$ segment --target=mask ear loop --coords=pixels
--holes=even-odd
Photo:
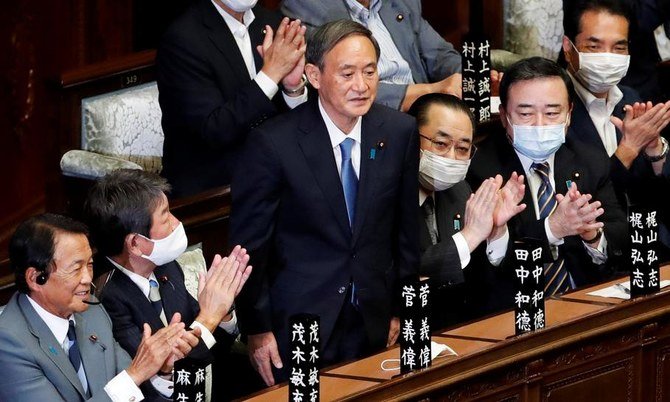
[[[401,366],[389,368],[384,366],[386,363],[395,362],[400,363],[400,359],[387,359],[383,361],[382,361],[380,366],[383,371],[392,371],[399,370]]]

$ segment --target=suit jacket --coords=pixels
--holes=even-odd
[[[163,152],[163,174],[172,185],[174,196],[190,195],[213,187],[229,184],[237,152],[250,129],[277,112],[278,105],[283,104],[281,95],[275,95],[275,102],[269,100],[256,83],[251,80],[243,58],[227,25],[210,0],[198,0],[188,11],[174,22],[163,37],[157,52],[157,80],[162,117],[162,126],[165,138]],[[249,28],[249,32],[257,70],[263,66],[262,60],[255,50],[256,45],[262,44],[264,25],[277,27],[280,20],[279,15],[259,7],[254,7],[255,19]]]
[[[465,180],[446,190],[434,193],[436,220],[440,241],[435,244],[432,243],[423,213],[419,207],[420,230],[419,234],[421,254],[420,275],[429,277],[432,291],[431,308],[431,329],[437,330],[452,325],[472,319],[479,309],[474,307],[477,300],[472,299],[469,287],[478,285],[478,281],[471,275],[476,274],[475,266],[480,264],[477,252],[471,253],[471,261],[465,269],[462,268],[457,248],[452,236],[458,231],[454,226],[454,218],[459,213],[462,225],[467,200],[472,192],[470,187]]]
[[[96,264],[105,267],[104,271],[114,269],[113,273],[101,292],[100,299],[112,320],[114,337],[119,343],[131,356],[135,355],[141,341],[144,323],[148,323],[154,333],[165,326],[150,302],[137,285],[126,275],[114,267],[106,257],[96,259]],[[159,289],[165,314],[168,322],[177,311],[181,314],[182,320],[188,327],[195,319],[199,312],[198,302],[189,294],[184,284],[184,274],[177,262],[173,262],[157,267],[154,272],[159,282]],[[212,353],[202,341],[190,352],[189,357],[210,363],[214,360]],[[214,334],[217,339],[217,347],[226,349],[232,342],[234,338],[218,327]]]
[[[445,41],[430,25],[422,16],[421,2],[417,0],[382,0],[382,5],[379,13],[399,52],[409,65],[415,83],[426,83],[439,81],[453,74],[461,72],[461,57],[451,44]],[[310,0],[284,0],[280,8],[284,14],[293,18],[299,18],[308,28],[308,35],[325,23],[341,19],[351,19],[348,10],[345,0],[314,1]],[[392,108],[399,109],[406,92],[406,85],[380,82],[376,101]]]
[[[628,170],[617,157],[614,153],[610,158],[610,174],[617,198],[624,211],[630,205],[637,205],[655,208],[659,211],[661,221],[668,221],[668,200],[670,200],[670,164],[666,163],[664,167],[665,173],[658,177],[654,172],[650,162],[640,153]],[[595,150],[604,157],[608,157],[607,153],[601,139],[585,106],[579,97],[575,96],[570,125],[566,139],[576,152],[589,152]],[[613,115],[622,119],[624,115],[623,109],[624,105],[630,105],[641,100],[636,90],[623,86],[619,86],[624,95],[623,99],[615,107]],[[617,138],[617,144],[621,139],[622,133],[616,128]],[[582,148],[581,143],[587,143],[588,147]]]
[[[343,192],[329,136],[316,101],[312,100],[289,112],[273,119],[251,133],[244,155],[245,166],[235,173],[232,188],[231,236],[233,244],[244,244],[249,251],[254,269],[238,300],[239,319],[243,333],[253,334],[273,331],[284,356],[287,352],[288,317],[299,312],[320,315],[321,344],[326,345],[345,299],[347,287],[353,277],[359,308],[371,347],[383,348],[387,339],[389,323],[393,313],[392,302],[400,298],[397,280],[410,277],[416,278],[419,257],[417,212],[418,182],[418,145],[415,122],[411,117],[375,104],[362,119],[361,164],[353,230],[349,225]]]
[[[564,242],[559,248],[559,256],[565,257],[565,265],[578,287],[607,279],[618,268],[617,264],[627,243],[627,229],[626,216],[617,202],[609,175],[609,160],[587,144],[580,144],[582,148],[576,151],[571,148],[571,144],[565,143],[555,154],[553,173],[556,193],[566,194],[568,181],[576,181],[581,193],[593,195],[593,199],[601,202],[605,213],[597,220],[605,223],[604,232],[608,242],[608,260],[606,264],[598,265],[594,264],[586,252],[579,236],[571,236],[564,238]],[[544,256],[551,256],[543,221],[536,218],[530,187],[527,185],[522,202],[526,204],[527,208],[508,222],[510,241],[507,251],[507,256],[501,267],[487,270],[484,274],[487,289],[480,296],[488,299],[486,304],[489,309],[494,310],[511,306],[513,301],[512,270],[506,263],[513,260],[510,255],[513,251],[512,242],[525,237],[540,239],[545,245]],[[522,165],[504,133],[498,132],[490,135],[479,147],[470,167],[467,178],[473,188],[478,187],[482,181],[498,173],[507,179],[514,171],[525,175]]]
[[[428,276],[438,285],[456,285],[464,282],[464,276],[455,242],[452,237],[457,231],[453,227],[454,216],[460,214],[463,218],[465,210],[465,205],[472,191],[465,180],[446,190],[434,193],[435,199],[435,211],[440,241],[433,245],[431,241],[427,225],[420,208],[420,242],[421,254],[420,274]]]
[[[56,340],[45,322],[41,319],[24,294],[15,293],[0,316],[0,367],[2,374],[0,378],[0,400],[18,402],[51,401],[60,400],[70,402],[86,400],[82,385],[60,342]],[[89,388],[92,396],[88,401],[111,401],[103,388],[114,377],[129,366],[131,360],[128,355],[113,338],[110,318],[101,306],[92,305],[84,313],[75,313],[77,342],[85,369]],[[90,339],[93,334],[98,338],[94,343]]]

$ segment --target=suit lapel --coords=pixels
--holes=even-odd
[[[75,314],[76,326],[76,333],[79,347],[90,391],[104,388],[108,379],[113,377],[112,373],[107,373],[107,365],[101,363],[105,362],[105,346],[101,345],[97,340],[98,336],[94,328],[94,324],[90,322],[81,314]]]
[[[112,279],[109,280],[116,282],[117,288],[123,292],[122,296],[132,301],[133,305],[137,306],[137,310],[142,311],[144,314],[145,321],[149,323],[153,332],[154,332],[164,327],[162,322],[150,302],[140,289],[129,277],[119,270],[115,268]]]
[[[252,54],[254,58],[256,72],[260,71],[263,65],[263,60],[260,55],[256,50],[256,46],[262,44],[264,39],[265,31],[264,25],[260,22],[258,17],[260,13],[255,13],[256,17],[250,25],[248,29],[252,50]],[[276,30],[278,27],[271,27]]]
[[[435,193],[435,206],[436,220],[438,228],[438,232],[441,240],[451,236],[458,231],[454,227],[454,222],[458,213],[460,216],[460,224],[462,229],[464,214],[464,208],[465,204],[458,200],[460,199],[458,192],[461,191],[461,186],[458,184],[453,187],[444,191],[438,192]]]
[[[361,154],[358,190],[356,204],[356,211],[353,229],[353,235],[352,244],[355,244],[359,236],[365,220],[368,214],[367,211],[375,197],[375,193],[377,188],[377,172],[383,166],[385,153],[383,148],[377,149],[379,143],[385,141],[381,127],[382,122],[376,118],[372,108],[362,119],[361,130]],[[375,151],[374,160],[370,155],[373,148]]]
[[[85,396],[81,382],[61,344],[56,340],[48,326],[39,316],[30,303],[25,295],[21,294],[19,297],[19,305],[28,323],[31,332],[38,340],[40,347],[44,353],[55,365],[79,393],[83,400]]]
[[[329,136],[325,125],[318,109],[318,104],[315,100],[310,106],[310,113],[305,113],[299,127],[301,135],[298,141],[307,163],[335,218],[344,233],[350,236],[351,232],[341,181],[339,177]]]
[[[203,24],[207,29],[209,38],[213,43],[215,47],[219,50],[238,80],[245,82],[249,81],[249,74],[244,60],[236,43],[233,35],[223,18],[213,4],[209,1],[204,1],[200,3],[203,20]],[[254,43],[252,40],[252,48]]]
[[[501,151],[497,153],[501,159],[502,172],[500,172],[504,180],[508,180],[513,171],[514,173],[526,175],[525,171],[514,149],[507,139],[505,138],[504,142],[500,141],[498,147]],[[523,225],[531,224],[537,220],[534,203],[531,192],[532,190],[526,177],[525,183],[526,183],[524,195],[522,202],[527,205],[526,209],[517,216]],[[472,191],[477,191],[473,187]]]
[[[572,114],[573,119],[577,124],[570,126],[573,127],[572,133],[576,138],[574,139],[594,145],[604,152],[606,152],[604,145],[597,131],[585,106],[580,98],[576,97]],[[582,121],[582,125],[578,123]]]
[[[554,172],[555,190],[557,194],[564,194],[568,191],[567,182],[570,181],[574,181],[575,173],[580,173],[579,177],[585,173],[576,170],[575,161],[574,162],[575,155],[569,147],[563,146],[555,153],[554,168]]]
[[[185,298],[187,294],[184,292],[178,292],[174,284],[178,279],[173,277],[175,275],[169,275],[168,270],[166,266],[159,266],[154,272],[158,280],[160,285],[159,289],[163,306],[167,321],[170,321],[175,312],[178,312],[182,313],[182,307],[187,305]]]

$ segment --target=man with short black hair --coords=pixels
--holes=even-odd
[[[110,319],[104,309],[91,299],[92,253],[88,243],[86,226],[62,215],[46,214],[30,218],[18,226],[10,241],[10,261],[15,274],[18,292],[13,295],[0,317],[0,400],[24,402],[45,401],[138,401],[144,398],[138,386],[151,378],[152,384],[159,370],[170,370],[175,360],[186,355],[197,342],[200,331],[186,332],[178,314],[169,325],[153,334],[149,326],[145,324],[136,356],[133,361],[113,338]]]
[[[631,205],[639,205],[659,209],[660,222],[667,221],[667,207],[670,196],[670,164],[666,164],[668,143],[660,134],[670,121],[670,101],[654,105],[643,101],[636,90],[619,84],[628,70],[630,60],[629,49],[629,36],[631,21],[631,12],[626,2],[621,0],[578,0],[567,12],[564,19],[565,34],[563,44],[568,73],[574,85],[576,94],[567,140],[579,142],[574,146],[576,151],[580,151],[579,141],[590,144],[601,154],[611,158],[611,178],[620,203],[624,209]],[[660,238],[668,243],[664,227]]]
[[[115,338],[131,355],[135,354],[140,343],[142,325],[147,322],[154,330],[162,329],[173,314],[178,313],[189,327],[201,329],[201,341],[187,357],[207,363],[214,363],[213,395],[222,399],[217,390],[226,391],[232,387],[220,372],[225,367],[229,347],[237,333],[235,312],[231,309],[234,299],[250,274],[249,255],[238,245],[227,258],[216,256],[207,274],[199,277],[197,301],[187,292],[183,270],[176,260],[187,248],[187,240],[183,225],[171,214],[165,193],[170,188],[165,179],[155,174],[141,170],[121,169],[112,172],[95,183],[86,201],[85,213],[91,228],[93,243],[99,250],[94,264],[100,272],[112,271],[99,297],[112,319]]]
[[[625,245],[626,222],[625,215],[617,203],[609,176],[609,160],[583,143],[577,151],[565,142],[565,134],[570,123],[572,82],[566,72],[552,60],[534,57],[516,63],[506,71],[500,86],[500,118],[506,133],[495,133],[481,143],[468,174],[470,185],[477,185],[493,174],[499,173],[506,176],[514,172],[525,175],[527,184],[523,200],[529,207],[508,222],[510,242],[526,237],[538,239],[542,242],[547,263],[545,267],[545,297],[562,293],[570,289],[603,280],[611,275],[615,258],[621,256]],[[512,306],[512,268],[503,264],[503,269],[493,270],[482,295],[489,298],[488,305],[492,311]],[[506,262],[510,263],[513,247],[508,246]]]

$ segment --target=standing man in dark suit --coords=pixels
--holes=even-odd
[[[523,176],[513,174],[501,191],[502,177],[499,175],[484,181],[474,195],[465,179],[471,159],[476,151],[473,138],[475,124],[474,117],[466,104],[455,96],[444,94],[429,94],[421,97],[410,108],[409,113],[416,117],[420,136],[419,193],[421,263],[420,274],[429,277],[432,285],[432,315],[431,328],[437,329],[475,318],[480,309],[476,307],[478,300],[471,297],[476,293],[468,290],[468,286],[478,287],[476,276],[484,264],[475,261],[483,256],[484,250],[478,246],[486,241],[486,255],[491,264],[498,265],[506,253],[507,244],[499,241],[507,230],[506,222],[525,208],[525,204],[518,205],[524,194]],[[475,255],[476,248],[481,250]]]
[[[417,0],[340,0],[324,1],[302,0],[283,0],[281,9],[283,13],[293,18],[297,18],[307,25],[310,34],[320,26],[328,22],[340,19],[351,19],[362,24],[372,31],[382,50],[378,68],[380,79],[377,102],[405,112],[417,98],[428,93],[448,93],[461,96],[461,58],[458,51],[430,26],[422,16],[421,1]]]
[[[616,200],[609,176],[609,161],[586,145],[577,152],[564,142],[572,105],[572,82],[566,72],[554,62],[536,57],[515,63],[504,75],[500,89],[501,100],[500,117],[506,134],[489,136],[480,146],[468,174],[470,185],[477,185],[493,174],[499,173],[506,176],[516,172],[526,175],[527,184],[523,202],[531,206],[508,222],[510,242],[527,236],[540,240],[550,261],[545,267],[546,282],[545,297],[604,279],[611,268],[611,260],[621,255],[626,238],[626,219]],[[503,269],[493,270],[488,287],[482,294],[490,296],[489,307],[494,310],[512,306],[511,267],[503,265]],[[513,248],[508,247],[508,256]]]
[[[280,110],[296,106],[306,100],[305,80],[303,75],[305,43],[304,38],[305,28],[300,26],[300,21],[280,20],[280,16],[260,7],[254,7],[257,1],[225,0],[197,0],[193,6],[170,27],[162,40],[157,53],[157,77],[164,135],[163,174],[173,186],[172,196],[189,195],[218,186],[229,184],[237,153],[249,130]],[[282,96],[278,96],[280,84]]]
[[[164,178],[152,173],[140,170],[123,169],[112,172],[95,183],[88,196],[85,208],[94,243],[98,250],[95,263],[97,272],[112,271],[101,292],[100,298],[112,320],[115,338],[130,355],[134,356],[140,343],[143,324],[148,323],[155,332],[164,327],[174,314],[179,313],[189,328],[200,328],[202,340],[188,356],[205,363],[214,363],[214,400],[224,399],[217,391],[232,387],[222,370],[225,365],[231,363],[225,358],[237,331],[235,314],[231,309],[234,299],[251,272],[246,251],[237,246],[227,258],[216,256],[206,276],[201,274],[198,285],[199,297],[196,301],[185,288],[183,271],[175,259],[186,250],[187,240],[183,225],[171,214],[165,192],[170,189]]]
[[[248,287],[242,292],[238,306],[242,333],[248,333],[251,360],[269,386],[277,374],[286,379],[286,372],[272,372],[288,362],[288,318],[295,313],[310,313],[320,316],[321,361],[326,365],[357,357],[394,343],[400,328],[393,302],[400,298],[399,281],[416,277],[419,257],[417,212],[418,139],[413,118],[374,103],[378,81],[377,68],[379,49],[369,30],[351,20],[339,20],[319,27],[308,46],[306,71],[309,81],[318,92],[318,98],[268,122],[250,135],[244,155],[244,168],[237,171],[233,181],[232,240],[246,244],[255,268]]]
[[[189,352],[198,340],[199,330],[187,332],[177,316],[168,327],[159,330],[151,337],[152,330],[145,324],[136,356],[133,361],[113,338],[111,322],[105,310],[91,299],[92,267],[92,252],[87,239],[87,230],[84,225],[64,216],[45,214],[30,218],[19,226],[10,240],[10,262],[15,273],[18,292],[13,295],[0,317],[0,400],[22,402],[47,401],[135,401],[145,398],[138,386],[148,380],[158,380],[156,373],[160,370],[170,370],[175,360]]]
[[[563,47],[569,75],[574,85],[576,94],[568,136],[569,141],[575,140],[588,143],[611,161],[611,178],[623,209],[629,204],[640,204],[666,211],[670,199],[670,165],[665,168],[668,143],[660,134],[670,121],[670,102],[655,104],[641,101],[639,94],[633,89],[618,84],[627,72],[630,59],[629,44],[630,11],[624,1],[602,0],[580,0],[574,4],[564,20],[565,34],[563,38]],[[579,151],[579,145],[574,148]]]

